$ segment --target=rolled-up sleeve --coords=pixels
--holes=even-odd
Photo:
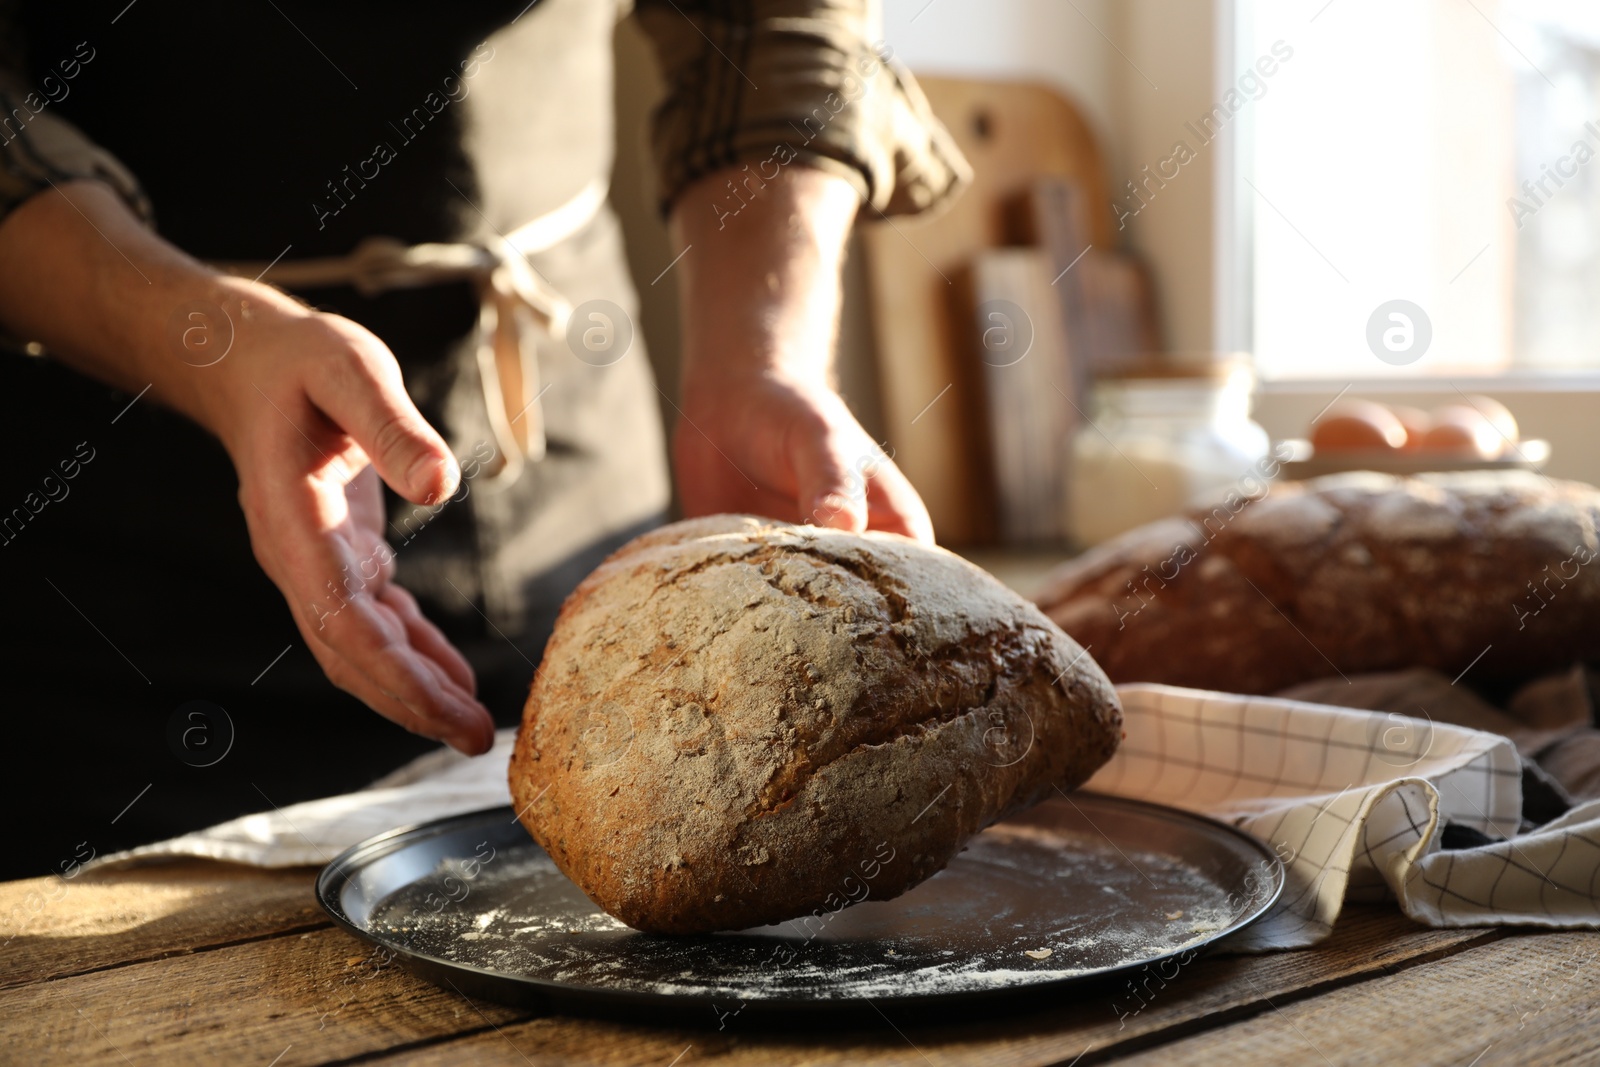
[[[108,184],[147,222],[151,220],[151,206],[135,176],[115,157],[89,139],[78,128],[55,113],[54,103],[71,91],[71,83],[85,64],[93,62],[93,50],[86,43],[77,54],[59,57],[48,67],[31,71],[24,40],[14,19],[15,3],[0,3],[0,220],[33,195],[54,185],[81,179],[98,179]]]
[[[878,0],[637,0],[636,17],[655,48],[667,84],[666,95],[654,116],[652,134],[662,208],[666,211],[686,186],[714,170],[747,165],[764,180],[794,160],[837,173],[855,184],[864,200],[888,215],[923,212],[947,204],[971,179],[971,169],[912,78],[878,36],[881,23]]]

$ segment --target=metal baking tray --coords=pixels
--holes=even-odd
[[[598,909],[528,836],[507,806],[381,833],[345,851],[319,874],[316,895],[335,922],[447,989],[503,1002],[566,1011],[626,1015],[671,1013],[680,1023],[706,1011],[705,1021],[723,1024],[733,1015],[789,1014],[862,1005],[919,1008],[1040,991],[1162,964],[1174,967],[1265,914],[1283,889],[1283,865],[1266,844],[1222,823],[1177,810],[1093,793],[1052,799],[981,833],[945,870],[895,900],[866,902],[772,926],[716,935],[673,937],[637,933]]]

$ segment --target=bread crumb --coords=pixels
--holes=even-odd
[[[1165,917],[1168,921],[1172,921],[1180,919],[1183,917],[1183,911],[1179,910],[1174,912],[1166,913]]]
[[[1049,948],[1043,948],[1034,950],[1025,950],[1023,954],[1035,960],[1043,960],[1048,958],[1053,954],[1053,950]]]

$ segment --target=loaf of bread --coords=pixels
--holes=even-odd
[[[511,793],[522,823],[565,873],[606,911],[639,930],[667,933],[710,932],[828,914],[857,900],[892,898],[945,867],[972,834],[1006,815],[1084,781],[1111,756],[1121,737],[1121,713],[1114,691],[1094,661],[1029,602],[952,553],[889,534],[860,535],[739,516],[717,516],[670,525],[629,542],[592,573],[565,602],[530,694],[509,771]]]
[[[1260,500],[1234,496],[1217,508],[1136,528],[1063,565],[1047,581],[1036,601],[1062,628],[1089,648],[1115,682],[1150,681],[1244,693],[1267,693],[1318,678],[1412,667],[1431,667],[1452,678],[1471,668],[1469,683],[1510,682],[1600,655],[1599,490],[1513,470],[1407,477],[1360,473],[1276,485]]]

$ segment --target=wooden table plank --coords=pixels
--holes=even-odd
[[[773,1031],[733,1018],[721,1032],[714,1027],[672,1029],[617,1025],[560,1017],[534,1019],[447,1042],[376,1058],[378,1063],[409,1066],[457,1063],[667,1063],[689,1047],[680,1067],[713,1061],[721,1067],[750,1064],[885,1065],[908,1067],[978,1062],[997,1066],[1101,1062],[1111,1055],[1250,1013],[1272,1010],[1266,1000],[1281,1001],[1351,981],[1384,976],[1392,969],[1500,937],[1500,931],[1426,929],[1388,908],[1352,908],[1328,943],[1310,950],[1261,956],[1197,958],[1168,981],[1153,973],[1143,987],[1146,1007],[1139,1011],[1129,982],[1065,994],[1060,1005],[1024,1013],[966,1008],[957,1013],[965,1022],[943,1025],[884,1019],[856,1025],[826,1018],[803,1030]]]
[[[324,1063],[499,1025],[527,1015],[490,1004],[476,1005],[405,972],[391,957],[333,928],[324,928],[0,990],[0,1046],[9,1062],[35,1064],[96,1062],[121,1064],[266,1063],[283,1051],[276,1067]]]
[[[81,874],[69,880],[50,877],[0,883],[0,987],[95,970],[274,934],[330,925],[311,893],[315,872],[305,868],[280,871],[198,862]]]
[[[310,897],[311,871],[267,872],[207,864],[182,864],[52,882],[46,879],[0,885],[0,931],[12,938],[0,964],[0,1046],[19,1062],[80,1062],[86,1057],[133,1064],[269,1060],[282,1053],[278,1067],[360,1058],[394,1064],[473,1062],[576,1063],[692,1062],[925,1065],[964,1062],[1023,1065],[1118,1060],[1154,1045],[1214,1056],[1219,1035],[1238,1032],[1242,1048],[1263,1041],[1261,1058],[1236,1063],[1277,1062],[1293,1029],[1272,1022],[1329,1004],[1493,950],[1533,968],[1548,952],[1496,949],[1503,931],[1426,929],[1409,922],[1392,907],[1352,907],[1329,942],[1312,950],[1255,957],[1202,957],[1180,968],[1068,994],[1062,1004],[1022,1011],[965,1011],[959,1023],[821,1020],[805,1030],[777,1031],[734,1016],[720,1033],[713,1019],[686,1018],[684,1026],[630,1025],[562,1016],[539,1017],[467,998],[420,981],[363,943],[328,925]],[[1486,1002],[1506,1003],[1481,980],[1503,963],[1469,971],[1452,1011],[1481,1018]],[[1331,1017],[1329,1028],[1360,1018],[1363,1035],[1386,1018],[1383,999],[1369,996]],[[1562,1017],[1570,999],[1593,995],[1593,988],[1568,982],[1561,1009],[1542,1009],[1547,1022]],[[1593,937],[1589,953],[1600,947],[1600,934],[1511,937],[1507,945],[1560,944],[1553,936]],[[1581,1041],[1567,1027],[1540,1037],[1556,1053]]]
[[[1273,1009],[1250,1019],[1117,1062],[1128,1066],[1226,1062],[1232,1067],[1291,1063],[1345,1065],[1434,1064],[1536,1067],[1549,1064],[1587,1064],[1600,1062],[1600,1027],[1594,1026],[1600,993],[1600,933],[1575,932],[1509,937],[1396,974]]]

